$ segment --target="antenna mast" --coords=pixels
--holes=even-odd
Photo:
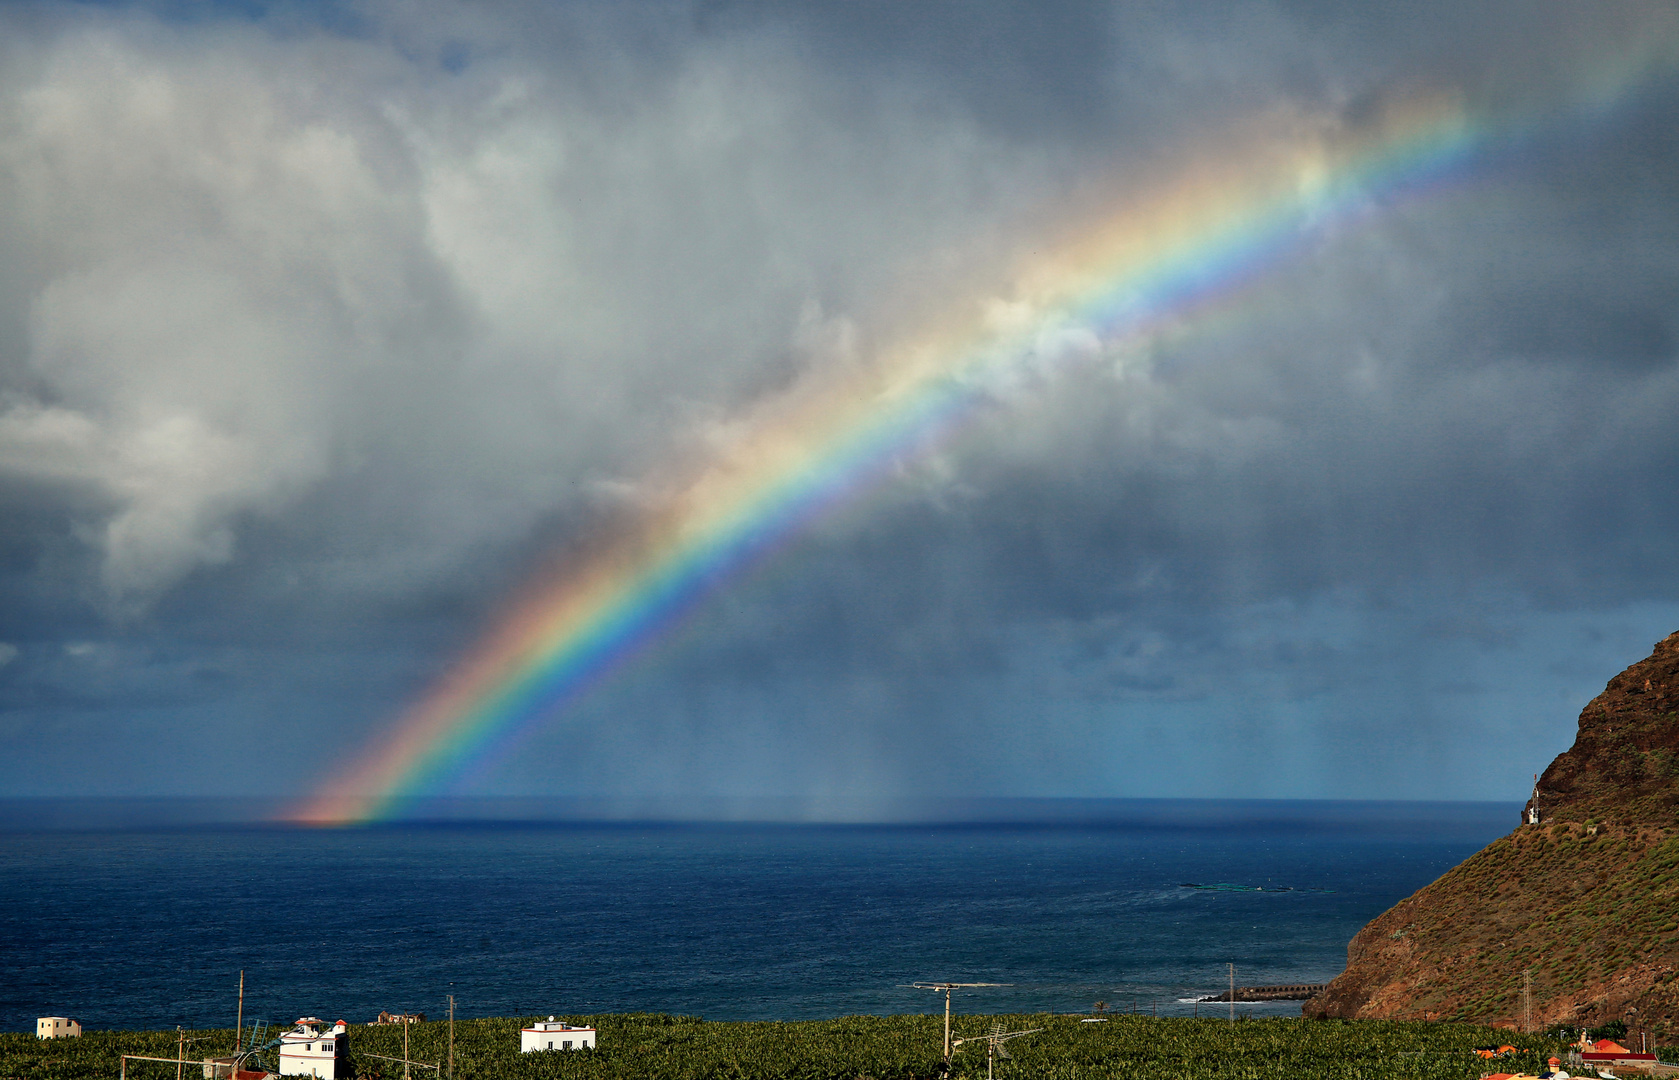
[[[950,1069],[952,1048],[951,1029],[951,997],[953,990],[961,988],[1005,986],[1010,984],[1005,984],[978,982],[968,983],[946,982],[918,982],[911,984],[911,988],[931,990],[945,994],[944,1036],[944,1073],[948,1076]]]
[[[994,1080],[994,1062],[997,1056],[1008,1057],[1007,1051],[1002,1048],[1001,1044],[1011,1039],[1038,1032],[1043,1028],[1028,1029],[1014,1032],[1002,1032],[1000,1023],[996,1023],[991,1033],[979,1036],[961,1037],[954,1040],[953,1048],[958,1048],[964,1043],[982,1041],[987,1042],[987,1080]]]

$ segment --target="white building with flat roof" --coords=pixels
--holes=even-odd
[[[347,1080],[351,1075],[348,1042],[348,1028],[345,1021],[339,1020],[329,1027],[325,1022],[313,1017],[305,1017],[298,1020],[294,1029],[282,1035],[279,1053],[279,1073],[286,1076],[303,1075],[316,1077],[320,1080]]]
[[[82,1031],[80,1023],[72,1019],[64,1017],[40,1017],[37,1022],[37,1037],[43,1039],[69,1037],[73,1038],[81,1036]]]
[[[596,1029],[589,1027],[574,1027],[549,1016],[546,1021],[538,1021],[530,1027],[521,1028],[521,1052],[532,1052],[550,1050],[590,1049],[595,1048],[597,1037]]]

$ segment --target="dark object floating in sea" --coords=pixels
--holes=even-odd
[[[1252,886],[1221,882],[1209,884],[1199,883],[1180,883],[1180,887],[1184,888],[1211,891],[1242,892],[1292,892],[1333,893],[1335,890],[1324,888],[1311,888],[1299,889],[1283,886]]]

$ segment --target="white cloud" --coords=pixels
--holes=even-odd
[[[100,538],[103,588],[117,611],[140,611],[196,568],[238,558],[241,524],[330,500],[322,557],[376,578],[386,564],[403,580],[447,574],[459,559],[523,539],[536,522],[606,484],[637,478],[676,443],[799,375],[800,365],[855,363],[859,334],[850,305],[886,307],[903,301],[890,276],[976,236],[1042,173],[1032,154],[1008,153],[951,116],[869,105],[803,66],[772,37],[691,46],[674,65],[620,59],[581,71],[502,54],[450,79],[414,59],[414,44],[264,34],[228,26],[165,26],[137,16],[15,29],[35,45],[0,57],[0,234],[16,257],[0,281],[0,327],[19,327],[0,391],[0,469],[42,486],[96,495],[81,532]],[[844,306],[826,315],[824,294],[838,291]]]

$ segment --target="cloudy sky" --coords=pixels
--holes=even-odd
[[[963,3],[0,4],[0,741],[0,795],[304,793],[382,733],[519,597],[525,582],[651,499],[649,479],[703,459],[760,405],[1010,288],[1011,272],[1102,207],[1118,212],[1175,161],[1216,161],[1283,116],[1331,130],[1398,96],[1442,92],[1526,127],[1433,185],[1316,234],[1246,284],[1234,316],[1186,320],[1125,359],[1048,376],[795,534],[608,679],[461,783],[466,794],[797,797],[818,803],[924,794],[1512,799],[1571,739],[1579,708],[1679,620],[1679,10],[1669,3]],[[1593,97],[1594,72],[1639,49],[1655,58],[1639,76]]]

